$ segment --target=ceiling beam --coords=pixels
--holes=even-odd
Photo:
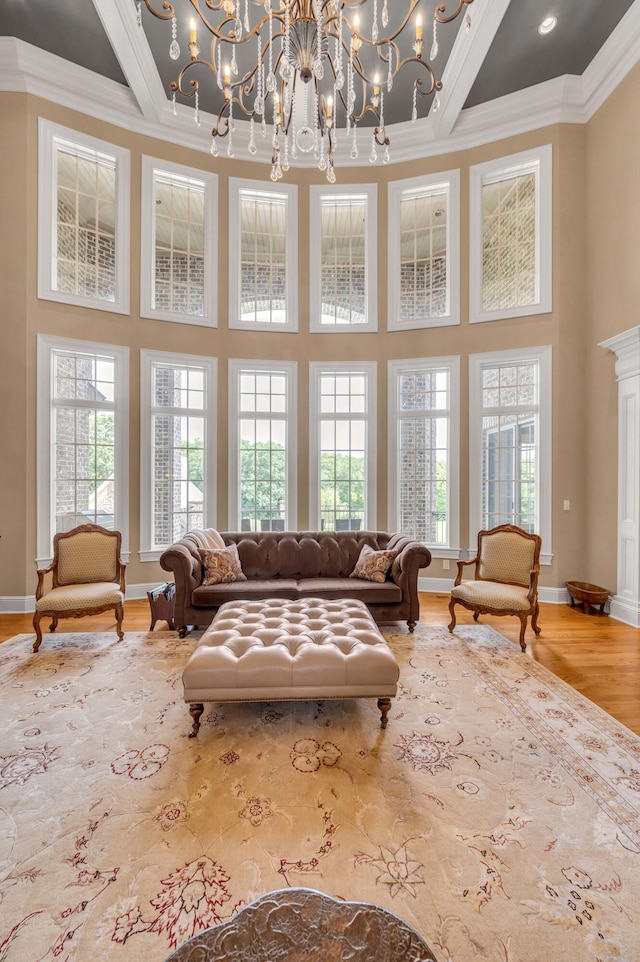
[[[450,135],[454,127],[496,34],[511,0],[475,0],[464,15],[451,52],[442,75],[443,90],[440,95],[440,108],[436,111],[431,108],[429,118],[432,123],[431,133],[434,140],[444,140]],[[469,16],[471,25],[467,28],[467,16]]]
[[[135,5],[132,0],[111,0],[107,3],[102,0],[93,0],[94,6],[129,86],[138,104],[143,115],[147,120],[158,123],[166,112],[167,102],[158,71],[143,29],[138,26]]]

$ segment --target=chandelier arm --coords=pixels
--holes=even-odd
[[[152,4],[151,0],[144,0],[145,6],[150,13],[157,18],[163,20],[170,20],[175,16],[174,5],[167,0],[163,1],[162,8],[168,12],[164,13],[155,10]]]
[[[390,140],[386,133],[386,128],[380,128],[376,126],[373,133],[374,138],[377,144],[381,147],[389,146]]]
[[[473,0],[459,0],[458,6],[454,13],[448,16],[444,15],[446,11],[446,4],[443,3],[437,4],[434,15],[435,19],[440,23],[448,23],[453,21],[460,13],[464,6],[473,2]]]

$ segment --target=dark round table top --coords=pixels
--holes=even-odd
[[[234,917],[200,933],[181,945],[167,958],[167,962],[288,962],[372,962],[435,962],[435,956],[417,932],[394,914],[374,904],[342,901],[308,888],[288,888],[263,895],[240,910]]]

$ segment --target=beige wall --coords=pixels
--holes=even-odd
[[[1,528],[0,555],[0,596],[33,594],[35,586],[35,338],[40,333],[127,345],[131,353],[130,489],[130,563],[127,574],[128,584],[150,583],[164,575],[156,563],[139,563],[139,350],[144,347],[219,357],[218,528],[227,525],[226,359],[233,357],[296,359],[299,364],[299,525],[305,527],[308,513],[308,361],[319,359],[362,359],[378,361],[378,526],[385,530],[387,493],[386,362],[391,357],[461,355],[461,547],[467,548],[476,536],[468,531],[468,354],[546,344],[553,346],[553,565],[543,567],[541,584],[557,587],[570,577],[615,585],[615,529],[600,531],[607,550],[595,552],[587,518],[595,506],[594,496],[611,497],[607,471],[600,471],[601,450],[584,416],[592,396],[591,376],[596,365],[611,383],[610,361],[591,350],[589,299],[610,303],[610,291],[594,294],[593,263],[588,271],[587,195],[596,158],[592,130],[603,122],[599,114],[589,126],[556,126],[463,152],[403,164],[338,170],[338,183],[378,181],[380,333],[354,335],[308,334],[309,184],[325,181],[317,171],[289,171],[288,180],[298,185],[299,247],[299,334],[245,334],[227,329],[227,279],[228,175],[268,179],[267,165],[228,161],[128,132],[27,95],[0,94],[2,180],[0,190],[3,225],[1,244],[2,333],[3,469],[0,473]],[[37,186],[37,120],[39,115],[131,150],[131,317],[40,301],[36,295]],[[468,166],[549,142],[553,145],[554,204],[554,310],[552,314],[468,325]],[[139,318],[140,160],[142,153],[217,172],[219,178],[219,325],[217,331]],[[458,167],[461,174],[461,326],[414,332],[386,332],[387,181]],[[598,327],[597,340],[633,325],[632,314],[612,320],[610,311]],[[622,176],[610,189],[622,195],[615,203],[628,211]],[[427,573],[433,577],[450,577],[435,560]],[[620,285],[628,274],[616,265]],[[561,510],[564,499],[571,500],[571,512]],[[606,259],[616,260],[611,248]],[[607,450],[612,465],[616,454]]]
[[[614,368],[616,355],[599,347],[597,343],[640,324],[640,180],[638,176],[638,159],[640,155],[640,121],[637,108],[640,91],[640,68],[636,67],[618,87],[587,125],[586,155],[587,263],[587,383],[583,416],[588,428],[589,455],[585,461],[587,484],[587,510],[584,521],[587,532],[587,567],[592,581],[615,589],[617,539],[611,535],[617,530],[617,464],[618,460],[617,417],[618,392]]]

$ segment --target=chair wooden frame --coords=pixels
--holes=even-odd
[[[36,592],[36,602],[45,596],[44,583],[45,575],[52,573],[52,588],[61,587],[58,579],[59,547],[60,541],[84,532],[91,533],[96,532],[116,539],[116,575],[121,593],[125,591],[125,565],[121,558],[122,537],[120,531],[111,531],[98,525],[87,523],[69,531],[55,533],[53,541],[53,557],[50,567],[37,570],[38,580]],[[124,612],[122,603],[115,604],[111,603],[94,606],[60,610],[56,609],[36,609],[33,620],[33,627],[36,633],[36,639],[33,645],[33,651],[37,653],[42,641],[42,633],[39,622],[43,618],[51,617],[49,632],[55,632],[60,618],[78,618],[114,609],[116,617],[116,629],[119,641],[123,639],[122,623]]]
[[[448,629],[451,634],[456,626],[455,604],[459,604],[472,612],[475,622],[481,613],[499,616],[510,615],[519,617],[521,624],[519,641],[522,651],[526,651],[525,635],[528,616],[531,616],[531,626],[537,636],[541,633],[538,623],[539,608],[538,595],[539,563],[542,539],[539,535],[528,533],[516,525],[504,524],[478,533],[478,544],[476,557],[467,561],[457,561],[458,571],[454,586],[461,585],[464,566],[475,565],[474,581],[492,581],[496,583],[518,585],[518,582],[497,581],[480,577],[479,571],[482,558],[482,544],[485,537],[501,532],[513,533],[534,542],[533,566],[530,572],[527,598],[530,606],[522,610],[504,607],[498,608],[483,604],[471,603],[459,598],[451,597],[449,608],[451,619]]]

